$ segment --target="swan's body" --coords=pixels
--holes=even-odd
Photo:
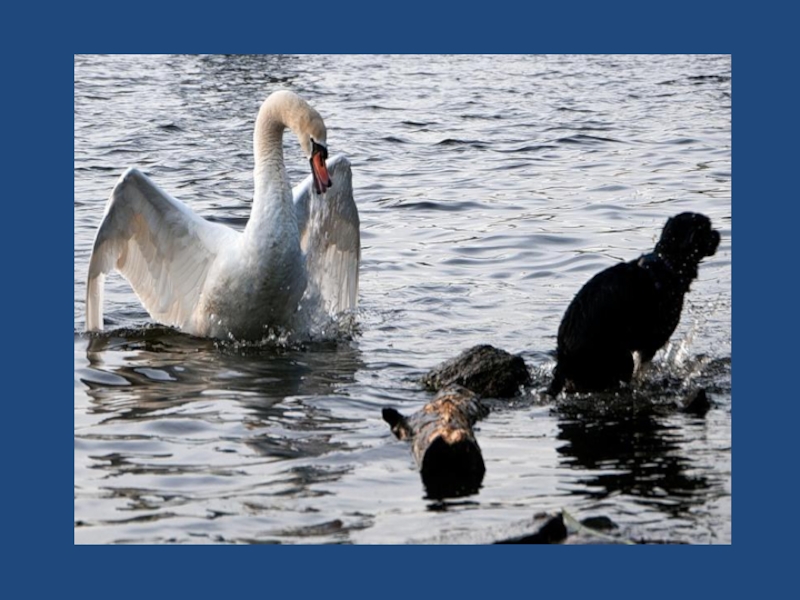
[[[343,155],[326,161],[326,128],[319,114],[295,93],[279,90],[261,104],[254,132],[255,186],[251,216],[243,232],[206,220],[159,188],[137,169],[127,169],[112,191],[94,243],[87,280],[86,330],[103,329],[103,284],[105,274],[116,268],[124,275],[151,316],[159,322],[198,336],[241,339],[261,339],[274,330],[297,330],[307,326],[314,313],[331,315],[356,307],[360,242],[358,213],[352,194],[350,163]],[[312,175],[292,191],[284,166],[282,140],[286,126],[296,134],[312,166]]]

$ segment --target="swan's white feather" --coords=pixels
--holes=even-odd
[[[97,232],[89,265],[87,292],[87,330],[103,329],[103,277],[115,268],[127,279],[143,305],[154,319],[162,323],[182,328],[188,328],[212,263],[226,245],[235,244],[238,234],[230,229],[203,219],[184,204],[163,191],[145,175],[132,167],[120,177],[108,200],[103,219]]]
[[[306,265],[309,282],[319,292],[325,311],[329,314],[336,314],[357,307],[357,301],[360,254],[360,224],[358,212],[353,196],[351,164],[345,155],[338,155],[326,161],[333,185],[322,197],[312,192],[312,180],[310,176],[294,189],[294,200],[302,251],[306,257]]]

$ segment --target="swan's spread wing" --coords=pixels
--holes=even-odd
[[[305,253],[309,280],[319,291],[326,311],[333,314],[356,307],[357,302],[360,253],[360,236],[358,211],[353,196],[350,162],[344,155],[337,155],[326,162],[333,185],[322,197],[312,192],[312,176],[308,178],[294,188],[293,193],[302,249]]]
[[[129,169],[122,175],[112,192],[94,242],[88,273],[86,307],[86,330],[103,329],[103,276],[116,268],[128,280],[142,303],[153,318],[164,324],[185,327],[197,303],[211,264],[229,233],[224,227],[206,221],[160,189],[148,178],[136,169]]]

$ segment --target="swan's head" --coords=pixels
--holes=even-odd
[[[314,188],[317,194],[323,194],[332,184],[326,164],[328,155],[327,144],[327,131],[323,120],[319,113],[297,94],[289,90],[279,90],[272,93],[263,103],[259,111],[254,132],[254,154],[258,163],[260,157],[269,156],[273,151],[276,135],[279,145],[284,127],[290,128],[295,134],[306,157],[310,160]]]
[[[297,135],[302,149],[310,162],[314,187],[317,194],[322,194],[333,185],[327,169],[326,161],[328,157],[327,138],[327,130],[323,120],[319,113],[302,99],[296,97],[299,103],[297,125],[293,128]]]
[[[326,161],[328,157],[328,153],[327,146],[324,141],[324,132],[321,141],[311,135],[309,140],[310,150],[307,154],[310,162],[314,187],[317,194],[324,194],[325,191],[333,185],[327,169]]]

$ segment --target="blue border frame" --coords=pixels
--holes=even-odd
[[[795,454],[793,431],[797,404],[789,374],[796,318],[773,324],[776,315],[796,315],[795,269],[792,265],[797,186],[785,180],[794,173],[797,99],[790,87],[796,79],[797,63],[785,63],[796,45],[792,21],[784,11],[761,4],[745,16],[727,3],[647,5],[630,2],[620,7],[582,3],[553,8],[509,3],[444,7],[364,4],[262,6],[263,16],[233,4],[180,7],[100,4],[84,12],[70,5],[65,15],[39,5],[29,33],[16,39],[19,52],[5,54],[4,125],[10,130],[4,195],[6,214],[6,347],[13,368],[6,370],[5,518],[11,532],[6,587],[24,591],[23,598],[75,593],[83,597],[196,597],[275,594],[383,597],[450,595],[476,597],[552,594],[570,597],[606,593],[624,597],[719,597],[728,592],[759,592],[759,597],[783,596],[781,583],[794,565],[791,533],[794,472],[780,463]],[[69,305],[72,283],[66,248],[70,241],[68,149],[72,57],[61,50],[67,40],[72,52],[210,50],[320,52],[410,51],[419,52],[608,52],[696,51],[732,53],[734,80],[734,296],[735,500],[732,546],[703,548],[667,547],[481,547],[73,547],[72,515],[68,514],[68,401],[40,380],[70,381],[61,366],[61,323],[73,323]],[[9,33],[27,16],[7,13]],[[787,342],[768,335],[777,329]]]

